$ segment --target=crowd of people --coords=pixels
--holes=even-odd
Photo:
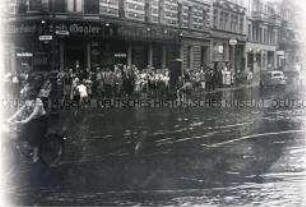
[[[91,99],[133,97],[166,98],[174,94],[179,98],[186,94],[209,92],[221,87],[231,87],[236,81],[237,77],[230,64],[223,63],[213,64],[203,67],[199,70],[184,70],[173,82],[170,69],[156,69],[150,66],[144,69],[139,69],[134,65],[128,66],[120,64],[109,67],[96,67],[92,69],[81,69],[78,67],[61,69],[50,73],[32,73],[26,69],[20,73],[9,73],[4,77],[6,86],[10,89],[12,95],[16,98],[25,99],[27,92],[32,88],[39,90],[39,96],[45,103],[49,98],[70,101],[85,102]]]

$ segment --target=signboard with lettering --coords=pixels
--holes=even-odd
[[[23,34],[28,33],[30,34],[37,33],[38,29],[37,25],[35,24],[27,24],[23,23],[25,24],[8,24],[8,26],[2,30],[3,33],[14,34]]]
[[[236,46],[238,43],[238,42],[236,38],[232,38],[229,40],[229,44],[232,46]]]
[[[52,35],[41,35],[40,37],[39,35],[39,40],[42,41],[51,41],[53,39]]]
[[[69,35],[69,31],[63,30],[56,30],[56,34],[60,36],[68,36]]]
[[[33,54],[30,52],[19,52],[21,53],[17,53],[16,56],[19,57],[33,57]]]
[[[100,26],[96,26],[91,24],[77,23],[70,23],[72,24],[66,23],[62,23],[60,24],[56,24],[55,28],[58,34],[59,33],[66,35],[70,34],[71,35],[83,35],[87,36],[94,35],[99,35],[103,34],[103,28]]]

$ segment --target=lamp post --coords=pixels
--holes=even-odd
[[[236,60],[235,62],[236,53],[235,55],[236,51],[236,46],[238,43],[237,39],[235,38],[231,38],[229,41],[229,45],[232,46],[232,65],[233,69],[237,75],[236,64]]]
[[[235,59],[236,53],[235,55],[236,51],[236,46],[238,43],[237,39],[235,38],[231,38],[229,41],[230,46],[232,46],[232,62],[233,68],[236,68],[236,63]]]

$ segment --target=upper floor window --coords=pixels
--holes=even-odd
[[[64,0],[52,0],[53,4],[52,6],[52,10],[55,12],[65,12],[66,6],[66,4]]]
[[[99,0],[85,0],[84,3],[84,13],[91,14],[98,14],[99,12]]]
[[[125,0],[120,0],[119,3],[119,7],[118,5],[119,9],[119,16],[123,18],[125,17]]]
[[[191,6],[189,6],[188,9],[188,27],[191,28],[192,28],[193,21],[192,17],[192,13],[193,11]]]
[[[218,28],[218,16],[219,18],[218,10],[216,9],[214,9],[213,20],[213,24],[214,28]]]
[[[182,20],[183,16],[182,18],[183,10],[183,6],[181,2],[178,2],[178,11],[177,15],[178,21],[179,26],[181,27],[183,22]]]
[[[67,0],[67,11],[70,12],[83,12],[83,0]]]
[[[42,9],[42,0],[27,0],[27,5],[28,9],[26,10],[31,11],[41,11]]]
[[[240,33],[244,33],[244,26],[245,22],[244,21],[244,17],[240,17]]]
[[[43,0],[18,0],[20,1],[11,2],[12,5],[12,9],[14,7],[17,9],[14,9],[16,13],[25,13],[31,11],[42,11],[43,9]]]
[[[150,22],[150,15],[151,17],[150,12],[151,8],[149,0],[146,0],[145,3],[145,8],[144,6],[145,12],[145,20],[146,22]]]
[[[248,40],[251,41],[252,41],[252,25],[250,24],[248,24]]]

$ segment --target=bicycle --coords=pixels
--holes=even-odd
[[[21,137],[21,126],[17,124],[13,123],[9,123],[6,127],[4,124],[3,130],[1,146],[1,156],[5,158],[5,171],[6,177],[10,178],[15,175],[18,171],[20,167],[24,166],[24,164],[32,164],[36,162],[33,158],[34,156],[34,147],[29,143],[25,137]],[[51,132],[44,135],[38,148],[38,159],[48,167],[56,167],[64,154],[64,150],[66,137],[64,133],[55,132]]]

